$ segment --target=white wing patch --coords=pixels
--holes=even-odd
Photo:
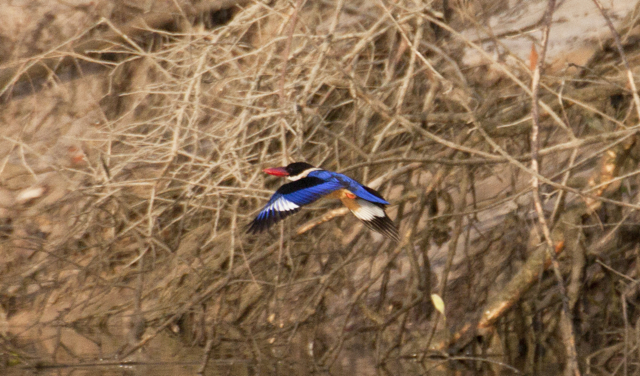
[[[274,201],[269,207],[265,208],[265,210],[272,210],[272,209],[279,212],[285,212],[294,210],[300,207],[296,204],[288,200],[283,196]]]
[[[365,221],[371,221],[377,218],[384,218],[385,214],[384,210],[380,207],[370,202],[361,199],[357,199],[357,203],[361,206],[356,210],[352,210],[353,214],[359,219]]]

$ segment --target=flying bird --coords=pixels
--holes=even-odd
[[[385,208],[389,203],[376,191],[342,174],[325,170],[303,162],[294,162],[285,167],[268,168],[262,171],[270,175],[287,177],[291,182],[283,185],[274,193],[266,205],[248,227],[247,232],[256,234],[266,230],[277,222],[298,211],[303,206],[311,203],[323,197],[340,199],[347,208],[370,229],[378,232],[396,241],[400,240],[398,230],[386,213]]]

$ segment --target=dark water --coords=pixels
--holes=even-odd
[[[46,376],[61,375],[87,376],[91,375],[104,376],[143,375],[156,375],[160,376],[177,375],[196,375],[200,364],[160,363],[155,364],[117,365],[107,366],[96,365],[90,366],[66,366],[38,369],[10,369],[4,374],[9,376],[40,375]],[[210,364],[203,375],[250,375],[265,374],[259,370],[258,365],[240,364]],[[277,372],[267,374],[279,374]]]
[[[24,330],[22,335],[1,339],[0,355],[5,363],[14,364],[0,371],[0,375],[16,376],[31,375],[72,375],[77,376],[100,375],[106,376],[125,375],[177,375],[196,375],[202,364],[205,350],[203,346],[191,346],[184,338],[169,331],[162,332],[148,342],[143,349],[139,350],[122,360],[117,354],[126,354],[132,341],[126,336],[128,330],[116,327],[103,330],[92,328],[31,328]],[[301,331],[298,337],[272,345],[258,339],[242,337],[230,339],[221,339],[212,349],[203,375],[231,375],[235,376],[256,375],[334,375],[338,376],[383,375],[506,375],[517,374],[502,366],[492,367],[485,361],[474,364],[441,359],[419,363],[411,359],[392,361],[382,367],[376,367],[375,350],[356,346],[345,347],[329,370],[319,368],[311,353],[307,334]],[[27,359],[20,363],[20,359]]]
[[[0,375],[16,376],[29,375],[73,375],[77,376],[96,375],[112,376],[117,375],[195,375],[202,366],[205,347],[186,345],[184,339],[168,331],[161,332],[143,348],[120,362],[117,355],[127,353],[127,347],[132,341],[127,341],[126,330],[111,327],[107,332],[92,328],[42,328],[35,330],[31,329],[6,340],[0,350],[5,362],[13,365],[0,371]],[[286,375],[326,374],[317,368],[304,345],[298,343],[277,346],[259,345],[257,340],[243,339],[221,340],[211,352],[204,375]],[[354,369],[358,369],[357,375],[376,374],[375,363],[360,354],[355,354],[349,359],[336,362],[330,375],[354,375]]]

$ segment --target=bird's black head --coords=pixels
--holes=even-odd
[[[311,169],[317,169],[313,166],[305,162],[296,162],[290,164],[285,167],[281,167],[269,168],[262,170],[266,173],[276,176],[286,176],[290,180],[296,180],[305,176]]]
[[[315,167],[305,162],[294,162],[285,167],[285,169],[287,172],[289,176],[296,176],[302,173],[307,170],[315,168]]]

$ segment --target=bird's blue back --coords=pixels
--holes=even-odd
[[[367,227],[391,237],[397,241],[399,237],[397,229],[386,215],[383,207],[389,204],[379,193],[342,174],[321,169],[308,172],[306,176],[283,185],[273,194],[268,202],[248,227],[247,232],[252,233],[260,233],[290,215],[300,210],[300,208],[334,192],[344,189],[354,194],[357,198],[357,208],[349,207],[352,211]]]
[[[312,171],[306,176],[311,177],[315,177],[327,181],[333,181],[354,194],[359,198],[375,203],[385,205],[389,205],[389,202],[371,193],[361,184],[355,180],[345,175],[335,172],[324,170],[315,170],[317,171]]]

